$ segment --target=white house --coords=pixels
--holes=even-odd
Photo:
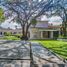
[[[37,23],[34,28],[34,26],[31,26],[29,32],[30,30],[30,39],[40,39],[51,38],[55,38],[59,36],[60,32],[60,26],[54,26],[49,24],[48,22],[48,18],[46,16],[44,20],[42,16],[42,20],[40,17],[37,21]]]

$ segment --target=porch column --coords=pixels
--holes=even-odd
[[[43,31],[41,31],[41,38],[43,38]]]
[[[59,30],[59,35],[60,37],[61,33]]]
[[[51,31],[51,33],[50,37],[53,38],[53,31]]]
[[[29,30],[30,34],[30,39],[33,39],[34,33],[33,34],[32,29]]]

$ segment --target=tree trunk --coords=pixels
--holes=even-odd
[[[23,25],[22,28],[22,33],[21,40],[28,40],[28,35],[27,37],[28,31],[27,27],[25,31],[25,25]]]
[[[26,32],[25,33],[27,37],[28,40],[29,38],[29,34],[28,36],[29,32],[29,28],[31,24],[30,22],[29,24],[27,24],[26,28]]]
[[[29,25],[27,21],[27,25],[24,24],[23,26],[21,23],[22,29],[22,35],[21,40],[28,40],[28,36],[29,28],[31,24],[30,22]]]

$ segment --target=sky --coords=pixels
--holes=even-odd
[[[12,21],[12,19],[15,17],[9,17],[9,19],[5,20],[1,25],[1,27],[6,28],[8,28],[15,29],[17,25],[17,28],[21,28],[20,24],[17,23]]]
[[[41,20],[48,20],[49,23],[53,24],[53,25],[58,25],[62,23],[62,19],[59,16],[52,16],[52,17],[48,18],[45,16],[42,17]],[[20,28],[20,25],[18,25],[18,23],[14,22],[11,21],[12,18],[10,18],[6,20],[5,21],[4,23],[1,24],[1,27],[3,27],[3,28],[9,28],[10,27],[11,29],[15,29],[16,25],[18,28]],[[4,7],[0,6],[1,7],[4,8],[6,10]],[[41,1],[41,0],[38,1]],[[11,21],[11,22],[10,21]],[[10,23],[9,23],[10,22]]]
[[[62,24],[62,20],[60,16],[51,16],[53,17],[49,18],[49,23],[53,23],[51,24],[56,25]]]
[[[21,28],[21,25],[15,22],[11,21],[13,19],[13,17],[10,17],[9,19],[5,20],[5,22],[1,24],[1,27],[3,27],[3,28],[11,28],[11,29],[15,29],[17,25],[17,28]],[[53,25],[59,25],[62,24],[62,20],[60,16],[52,16],[53,17],[47,18],[47,16],[42,16],[42,18],[41,19],[42,21],[48,20],[48,23],[53,24]],[[11,22],[10,21],[11,21]]]

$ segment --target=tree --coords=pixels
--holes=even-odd
[[[62,19],[63,20],[62,25],[63,30],[62,30],[64,38],[65,37],[67,36],[66,27],[67,29],[67,9],[64,5],[60,4],[58,4],[59,7],[57,11],[58,11],[58,14]],[[66,0],[66,2],[67,2],[67,1]]]
[[[63,35],[65,38],[67,35],[67,29],[66,31],[67,25],[67,0],[60,0],[59,4],[58,2],[56,6],[54,6],[50,9],[50,13],[46,14],[49,16],[54,16],[52,15],[60,16],[62,19],[62,25],[63,31],[62,29]]]
[[[65,38],[67,35],[67,29],[66,31],[67,25],[67,9],[64,8],[66,7],[64,7],[60,5],[60,6],[63,11],[63,15],[62,20],[63,18],[63,25],[62,23],[63,29],[63,34]]]
[[[35,25],[36,23],[36,18],[44,14],[50,10],[51,9],[53,9],[51,8],[55,6],[61,1],[57,0],[13,0],[15,1],[11,0],[5,0],[5,2],[1,4],[10,10],[14,13],[18,14],[17,15],[17,19],[16,17],[17,22],[21,24],[22,30],[22,35],[23,33],[22,39],[26,39],[24,40],[28,39],[27,34],[28,34],[30,25],[33,24]],[[35,22],[35,23],[34,24],[34,22]]]
[[[0,8],[0,22],[3,22],[5,19],[4,12],[2,8]]]
[[[63,31],[63,36],[66,37],[67,35],[67,29],[66,31],[67,25],[67,8],[62,4],[58,4],[58,8],[57,8],[55,13],[57,13],[55,14],[61,17],[63,21],[62,22],[62,29],[63,27],[62,33]],[[66,2],[67,2],[67,1],[66,0]]]

